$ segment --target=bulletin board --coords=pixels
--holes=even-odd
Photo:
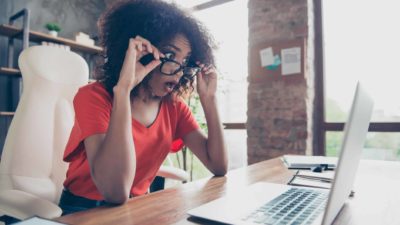
[[[306,47],[306,42],[304,38],[301,38],[293,40],[276,42],[266,42],[255,45],[250,48],[249,59],[250,72],[249,81],[251,83],[263,83],[281,80],[289,84],[303,82],[305,79],[305,63],[306,55],[305,51]],[[272,64],[266,65],[266,63],[271,62],[270,57],[264,57],[270,55],[272,51]],[[263,54],[267,52],[268,54]]]

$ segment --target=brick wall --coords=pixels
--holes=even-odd
[[[289,153],[296,154],[308,154],[311,152],[312,140],[311,132],[312,124],[312,112],[313,92],[312,88],[313,84],[313,72],[310,66],[312,62],[309,55],[310,47],[305,52],[305,63],[304,76],[294,82],[285,82],[284,77],[281,76],[276,79],[260,82],[256,82],[251,78],[257,74],[251,74],[253,70],[251,60],[261,60],[253,54],[249,54],[249,72],[248,111],[247,129],[248,135],[248,163],[250,164]],[[300,39],[305,40],[308,47],[310,42],[308,38],[309,32],[310,16],[308,16],[311,7],[310,0],[249,0],[248,6],[249,10],[249,49],[261,43],[272,42],[282,42]]]

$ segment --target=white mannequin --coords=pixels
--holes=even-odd
[[[75,53],[51,46],[33,46],[20,53],[19,62],[23,80],[23,92],[8,133],[3,150],[0,166],[0,214],[6,214],[20,219],[24,219],[35,214],[44,217],[52,217],[59,216],[61,212],[57,205],[52,206],[50,202],[57,204],[62,190],[67,164],[61,160],[74,120],[74,114],[72,102],[78,88],[88,83],[88,67],[84,59]],[[30,204],[26,204],[25,200],[29,200]],[[41,209],[38,204],[44,204]]]

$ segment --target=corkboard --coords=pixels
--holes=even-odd
[[[250,72],[249,81],[251,83],[266,83],[281,80],[288,84],[303,82],[305,79],[304,75],[305,73],[305,64],[306,52],[305,54],[306,44],[305,39],[300,39],[286,41],[276,42],[266,42],[255,45],[250,48],[249,59]],[[281,50],[284,49],[296,47],[300,47],[301,63],[300,61],[301,68],[300,73],[296,74],[286,75],[282,75],[282,63],[274,70],[270,70],[265,68],[261,66],[260,51],[261,50],[270,47],[271,47],[273,51],[273,55],[278,55],[282,61]]]

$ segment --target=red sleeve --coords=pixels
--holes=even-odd
[[[177,139],[173,141],[171,147],[171,152],[174,152],[175,153],[181,150],[184,146],[183,140],[181,139]]]
[[[92,135],[106,133],[109,123],[112,107],[111,102],[111,98],[102,85],[98,83],[94,83],[86,86],[80,89],[74,98],[73,102],[75,114],[75,122],[70,135],[64,154],[64,161],[71,161],[79,152],[83,147],[81,144],[84,139]]]
[[[74,99],[74,103],[75,117],[81,131],[81,136],[82,140],[89,136],[96,134],[106,133],[108,127],[111,114],[112,105],[111,104],[111,99],[106,90],[98,86],[94,86],[93,88],[86,90],[80,90],[77,94]]]

